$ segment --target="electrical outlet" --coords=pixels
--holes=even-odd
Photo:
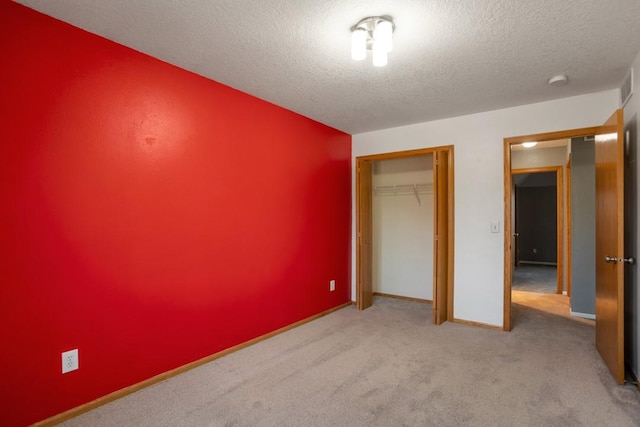
[[[62,353],[62,372],[63,374],[79,369],[78,349],[72,349],[74,350],[67,351]]]
[[[330,291],[335,291],[335,280],[331,280],[330,283]]]

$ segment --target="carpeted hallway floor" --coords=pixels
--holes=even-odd
[[[617,386],[594,349],[594,326],[518,304],[512,305],[517,323],[510,333],[449,323],[439,326],[431,325],[430,305],[377,297],[372,308],[362,312],[349,307],[106,405],[67,422],[64,426],[423,426],[635,426],[640,424],[640,393],[635,386]]]
[[[513,269],[512,280],[512,289],[521,291],[545,293],[557,293],[557,270],[556,266],[534,265],[523,264],[518,266]]]

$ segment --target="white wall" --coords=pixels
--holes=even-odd
[[[637,203],[640,198],[640,188],[637,170],[638,158],[638,147],[640,143],[640,88],[640,53],[632,65],[635,71],[634,88],[635,93],[624,108],[625,124],[625,130],[629,133],[628,150],[630,158],[627,167],[629,169],[625,181],[628,191],[625,191],[626,202],[630,209],[625,209],[625,214],[628,218],[625,222],[625,235],[627,251],[626,256],[634,256],[637,260],[640,256],[637,243],[640,239],[640,218],[637,211]],[[638,265],[625,268],[625,286],[628,291],[625,296],[627,302],[625,316],[626,356],[637,379],[640,376],[640,292],[638,288]]]
[[[420,204],[414,193],[408,192],[393,193],[374,190],[372,211],[373,221],[373,268],[372,275],[374,292],[431,300],[433,295],[433,235],[434,219],[433,192],[419,194]],[[373,187],[414,184],[433,184],[433,160],[431,155],[418,157],[395,159],[375,162],[373,169]]]
[[[454,318],[499,326],[503,325],[503,242],[503,226],[500,233],[490,234],[490,221],[499,221],[503,225],[504,212],[503,139],[509,137],[601,125],[619,105],[617,89],[598,93],[476,114],[353,135],[352,155],[354,159],[359,156],[454,144],[455,177],[454,306]],[[355,255],[352,259],[352,295],[355,295]],[[352,234],[352,254],[356,253],[354,230]],[[352,231],[355,229],[355,201],[354,206]],[[355,171],[352,172],[352,185],[355,190]]]

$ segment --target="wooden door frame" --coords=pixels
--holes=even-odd
[[[435,156],[437,152],[446,151],[448,155],[447,187],[448,193],[447,203],[448,213],[446,218],[448,230],[447,248],[446,252],[447,264],[446,280],[447,284],[446,289],[437,289],[435,274],[436,272],[435,265],[437,253],[434,250],[434,263],[433,296],[443,291],[447,296],[447,320],[453,321],[453,301],[454,243],[454,149],[453,145],[436,147],[363,156],[359,156],[355,158],[356,177],[358,169],[362,162],[372,162],[432,155],[435,162]],[[358,229],[362,208],[361,201],[361,185],[356,178],[356,231]],[[356,306],[360,309],[361,289],[361,267],[360,262],[356,262]],[[356,260],[360,260],[360,247],[356,243]],[[434,210],[437,210],[437,201],[434,199]],[[434,231],[438,225],[435,222],[436,215],[434,215]],[[437,172],[434,167],[434,174]]]
[[[564,259],[564,242],[563,215],[564,211],[563,196],[563,166],[550,166],[546,167],[515,169],[510,170],[512,175],[521,174],[549,173],[556,172],[556,248],[557,280],[556,293],[562,294],[563,290]]]
[[[511,235],[513,234],[511,220],[511,195],[512,185],[511,170],[512,166],[511,157],[511,146],[517,144],[529,141],[547,141],[561,139],[569,139],[577,137],[592,136],[599,132],[600,126],[536,134],[519,136],[504,138],[503,150],[504,160],[504,168],[503,172],[504,180],[504,268],[503,313],[503,330],[510,331],[512,327],[511,314],[511,293],[512,271],[511,258],[512,254],[511,239]]]

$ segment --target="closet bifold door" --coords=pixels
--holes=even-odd
[[[373,292],[372,279],[372,166],[371,162],[364,160],[357,160],[356,191],[356,204],[357,208],[356,221],[358,251],[357,267],[358,293],[356,300],[358,309],[363,311],[372,305]]]
[[[433,156],[434,168],[434,245],[433,314],[433,323],[439,325],[448,320],[448,282],[448,257],[449,229],[448,225],[449,207],[448,198],[449,200],[448,188],[449,160],[447,151],[436,151]]]

